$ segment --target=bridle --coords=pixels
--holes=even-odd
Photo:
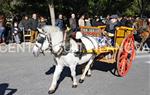
[[[37,38],[36,41],[37,42],[41,44],[41,48],[36,42],[35,44],[36,47],[40,49],[41,52],[39,53],[43,53],[41,54],[45,55],[44,50],[42,50],[43,44],[44,44],[44,40],[48,39],[47,38],[47,34],[46,36],[45,33],[39,33],[45,36],[44,37],[39,35],[38,36]],[[40,41],[38,38],[41,37]]]
[[[64,49],[63,46],[64,48],[63,43],[65,41],[61,41],[54,45],[52,45],[52,41],[51,38],[47,33],[43,32],[44,33],[40,32],[40,34],[44,35],[44,37],[41,36],[41,40],[42,40],[41,42],[38,38],[40,37],[37,37],[36,42],[40,43],[42,45],[40,46],[36,43],[35,42],[35,46],[40,49],[41,52],[39,53],[43,53],[41,54],[45,55],[44,50],[42,50],[43,45],[45,40],[47,39],[49,44],[49,46],[47,47],[50,47],[45,50],[50,50],[52,54],[56,57],[60,56]],[[56,52],[51,48],[54,47],[58,45],[61,44],[60,49]],[[39,34],[38,36],[40,36]]]

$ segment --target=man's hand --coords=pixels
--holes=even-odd
[[[108,37],[114,37],[114,34],[110,33],[106,31],[103,31],[103,35],[107,36]]]

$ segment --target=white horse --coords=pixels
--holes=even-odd
[[[70,38],[70,49],[68,53],[64,55],[62,53],[64,49],[63,48],[63,33],[59,28],[51,26],[45,26],[41,29],[39,29],[39,34],[36,42],[33,48],[33,54],[36,56],[38,56],[40,51],[44,51],[49,48],[51,48],[51,52],[55,57],[56,62],[57,62],[53,77],[53,79],[48,93],[51,94],[55,92],[57,86],[57,82],[64,67],[64,66],[68,66],[69,67],[71,71],[71,75],[73,80],[73,84],[72,87],[75,88],[77,87],[76,71],[75,70],[77,65],[79,64],[79,65],[87,62],[87,65],[86,65],[83,73],[79,81],[81,83],[83,82],[87,72],[87,75],[91,75],[90,67],[93,61],[96,56],[94,53],[89,53],[82,55],[82,57],[81,58],[77,56],[76,57],[76,52],[80,51],[79,50],[77,42],[74,39]],[[89,50],[96,49],[98,48],[98,44],[96,40],[95,39],[91,37],[87,37],[83,36],[82,35],[79,31],[76,36],[76,38],[81,39],[81,40],[85,46],[86,49]]]

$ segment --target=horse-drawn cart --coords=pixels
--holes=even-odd
[[[32,51],[35,56],[39,56],[40,51],[44,51],[50,48],[51,52],[54,56],[57,63],[56,67],[55,68],[54,74],[51,86],[48,93],[50,94],[54,93],[57,87],[57,82],[62,71],[64,67],[64,66],[68,66],[70,68],[73,82],[72,86],[73,88],[77,87],[76,71],[75,69],[78,64],[81,65],[85,63],[87,63],[79,81],[81,84],[84,80],[86,75],[91,75],[91,72],[90,67],[93,61],[94,60],[107,63],[116,64],[116,70],[118,75],[122,77],[126,75],[128,72],[132,64],[132,62],[135,56],[134,41],[133,33],[134,29],[132,28],[124,27],[120,27],[116,28],[116,30],[115,35],[110,35],[106,32],[103,30],[105,30],[105,26],[93,27],[81,27],[81,32],[76,32],[75,38],[77,39],[71,38],[69,40],[70,48],[69,52],[66,53],[63,46],[64,38],[63,32],[57,27],[50,26],[46,26],[41,29],[38,29],[39,31],[38,37]],[[80,57],[80,54],[85,53],[83,52],[87,52],[85,54]],[[87,35],[87,36],[82,36],[84,35],[82,34]],[[87,37],[89,36],[93,36],[91,37]],[[107,44],[104,43],[107,42]],[[80,43],[82,42],[83,44]],[[109,43],[112,42],[114,43]]]
[[[133,34],[134,30],[133,28],[125,27],[117,27],[115,33],[115,35],[110,37],[105,35],[104,34],[105,26],[101,26],[97,27],[81,27],[81,32],[85,35],[91,36],[96,38],[104,36],[109,38],[113,40],[114,42],[114,44],[112,45],[106,45],[101,47],[101,45],[98,49],[94,49],[94,51],[98,56],[96,60],[102,62],[114,64],[116,64],[117,74],[122,77],[126,75],[128,72],[132,64],[132,62],[135,56],[134,39]],[[93,52],[93,50],[88,50],[85,52]]]

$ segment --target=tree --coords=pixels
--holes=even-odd
[[[141,15],[140,14],[141,18],[144,14],[146,10],[146,8],[147,8],[149,3],[148,0],[135,0],[135,2],[138,8],[139,8],[139,12]]]
[[[88,0],[88,7],[90,14],[94,14],[93,13],[96,15],[105,15],[110,13],[110,9],[112,2],[112,0]],[[106,12],[106,10],[107,10],[107,11]]]
[[[29,14],[33,13],[34,12],[46,15],[47,16],[50,14],[52,25],[54,25],[55,19],[55,14],[60,13],[61,13],[67,16],[67,17],[70,16],[71,13],[75,13],[78,15],[85,14],[83,13],[94,15],[101,15],[105,16],[108,14],[116,14],[114,13],[125,15],[133,15],[131,16],[138,15],[146,15],[150,14],[150,1],[148,0],[0,0],[0,12],[2,12],[6,14],[22,13],[23,12]]]
[[[54,1],[52,0],[47,1],[50,3],[48,3],[50,14],[51,18],[51,22],[54,27],[55,23],[55,16],[54,5]]]

